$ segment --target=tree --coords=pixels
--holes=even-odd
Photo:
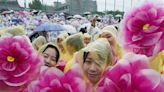
[[[40,0],[33,0],[32,3],[29,3],[30,10],[31,9],[41,10],[43,7],[42,2],[41,4]]]
[[[112,14],[114,16],[118,14],[123,16],[124,14],[124,12],[118,10],[114,11],[111,10],[106,12],[108,14]]]
[[[100,12],[96,11],[97,12],[92,12],[92,14],[104,15],[106,14],[104,12]]]

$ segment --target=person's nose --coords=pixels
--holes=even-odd
[[[92,63],[89,68],[89,71],[92,72],[96,72],[96,65],[93,63]]]
[[[50,58],[45,58],[45,63],[49,63],[50,62]]]

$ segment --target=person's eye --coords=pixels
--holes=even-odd
[[[93,62],[90,60],[86,60],[85,63],[87,64],[91,64]]]
[[[56,58],[51,58],[52,61],[56,62]]]
[[[102,64],[97,62],[94,63],[99,67],[101,67]],[[101,62],[100,60],[99,62]]]
[[[107,36],[107,38],[111,38],[113,36]]]
[[[48,58],[48,55],[47,54],[43,54],[44,59],[45,58]]]

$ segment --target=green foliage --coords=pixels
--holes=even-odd
[[[92,12],[92,14],[105,15],[114,15],[112,16],[118,15],[122,15],[123,17],[124,13],[124,12],[117,10],[116,11],[110,10],[112,11],[100,12],[96,11],[98,12]]]
[[[110,14],[114,16],[117,15],[122,15],[123,17],[124,13],[124,12],[118,10],[114,11],[110,10],[112,11],[107,11],[106,14]]]
[[[106,14],[104,12],[100,12],[96,11],[97,12],[92,12],[92,14],[94,14],[101,15],[101,16]]]
[[[41,0],[33,0],[31,4],[30,2],[29,5],[30,9],[34,9],[39,10],[43,9],[43,6],[41,2],[39,1]]]

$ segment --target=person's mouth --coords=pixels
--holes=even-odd
[[[88,76],[91,78],[93,78],[97,76],[97,74],[92,73],[88,73]]]
[[[45,66],[51,67],[52,66],[48,63],[45,63]]]

